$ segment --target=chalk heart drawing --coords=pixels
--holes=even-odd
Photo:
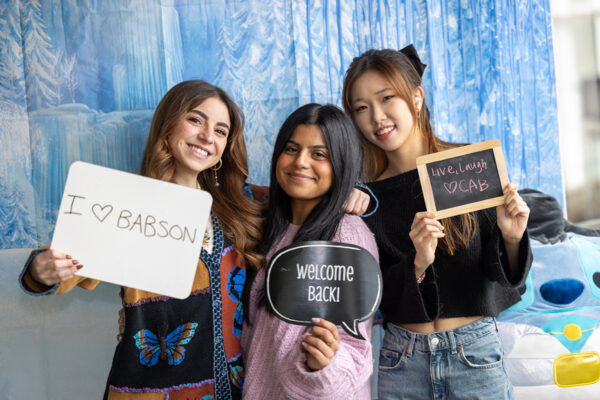
[[[104,221],[113,210],[113,207],[110,205],[105,205],[103,206],[99,204],[94,204],[92,207],[92,212],[101,223]]]
[[[447,191],[451,194],[457,189],[457,183],[458,182],[454,181],[449,183],[444,183],[444,186]]]

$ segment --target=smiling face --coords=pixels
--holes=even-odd
[[[350,97],[353,117],[361,132],[367,140],[387,152],[394,152],[407,144],[414,146],[420,143],[420,135],[415,134],[413,127],[415,121],[406,101],[397,94],[382,74],[373,70],[367,70],[355,80],[350,92]],[[421,92],[417,90],[415,94],[415,99],[421,96]]]
[[[168,145],[175,162],[174,182],[190,186],[195,186],[196,178],[200,172],[216,165],[221,158],[226,146],[231,122],[227,106],[219,98],[211,97],[203,101],[199,106],[184,114],[168,137]]]
[[[329,157],[329,152],[323,135],[319,127],[315,125],[299,125],[294,131],[277,160],[276,167],[276,179],[283,190],[291,199],[294,221],[299,212],[305,216],[316,206],[324,195],[330,190],[333,179],[333,169]]]

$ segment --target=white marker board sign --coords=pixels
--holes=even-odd
[[[77,274],[82,276],[180,299],[188,297],[191,291],[201,249],[202,242],[212,203],[212,197],[207,192],[79,161],[71,164],[59,211],[51,247],[69,254],[85,266]]]

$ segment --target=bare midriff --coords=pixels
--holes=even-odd
[[[471,316],[467,317],[441,318],[431,322],[423,323],[401,324],[396,324],[396,325],[412,332],[424,334],[428,334],[436,332],[446,331],[455,329],[469,324],[484,317],[482,316]]]

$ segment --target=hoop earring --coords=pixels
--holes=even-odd
[[[213,170],[215,182],[215,186],[219,188],[220,184],[218,180],[218,176],[217,171],[222,167],[223,163],[222,159],[219,159],[219,162],[214,166],[210,168]]]

